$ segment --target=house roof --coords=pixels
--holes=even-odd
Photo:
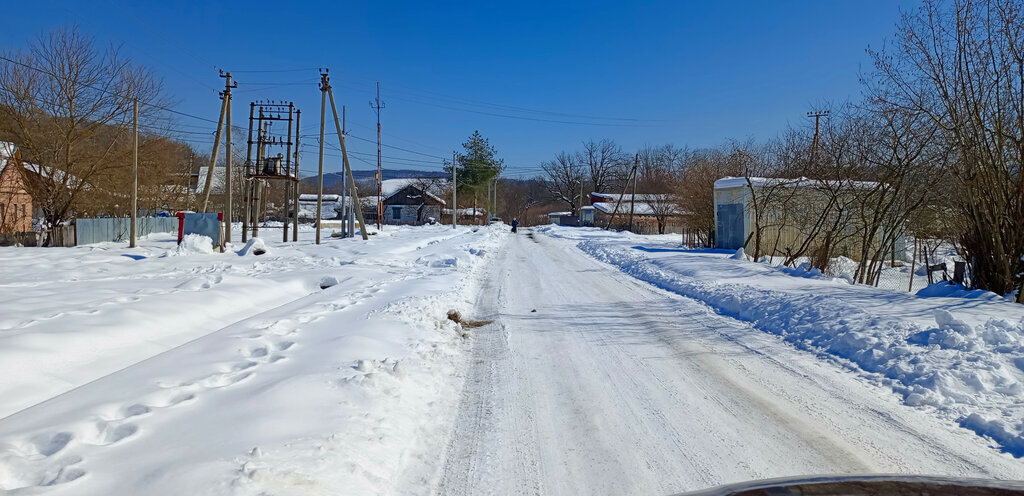
[[[393,192],[389,195],[385,196],[382,201],[385,202],[405,190],[411,188],[421,193],[426,195],[435,200],[439,202],[443,205],[447,205],[445,201],[437,196],[431,193],[424,191],[419,188],[412,185],[406,185]]]
[[[571,216],[572,214],[573,213],[566,211],[562,211],[564,212],[554,212],[548,213],[549,217],[556,216]]]
[[[457,215],[462,216],[481,216],[485,215],[485,210],[478,208],[474,210],[473,208],[464,208],[457,210]],[[450,209],[442,209],[442,213],[450,215],[453,211]]]
[[[16,147],[13,143],[4,141],[0,141],[0,174],[5,169],[9,159],[13,156]]]
[[[643,202],[625,202],[619,204],[617,214],[630,213],[632,205],[632,212],[637,215],[654,215],[654,210],[649,203]],[[615,211],[616,206],[616,202],[598,202],[593,204],[596,209],[604,213],[609,214]]]
[[[714,184],[714,189],[727,189],[748,186],[748,179],[750,185],[754,187],[762,187],[777,186],[803,188],[812,188],[825,186],[855,189],[874,189],[880,184],[876,182],[836,180],[825,180],[813,179],[805,177],[793,178],[736,177],[729,176],[716,180]]]
[[[635,195],[631,194],[622,194],[600,193],[592,192],[591,196],[611,202],[619,201],[624,202],[633,202],[634,200],[640,202],[646,201],[651,202],[670,200],[671,195],[667,194],[647,193],[639,193]]]
[[[334,194],[324,194],[322,198],[323,198],[323,202],[335,202],[340,201],[342,195]],[[313,202],[317,201],[317,194],[300,194],[299,197],[299,201],[302,202],[312,201]]]

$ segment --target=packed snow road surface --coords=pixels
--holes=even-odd
[[[756,330],[750,324],[717,314],[702,303],[653,287],[578,251],[574,241],[525,232],[512,238],[494,264],[477,300],[478,314],[495,322],[476,331],[458,415],[437,492],[446,494],[667,494],[753,479],[814,474],[903,473],[1018,479],[1024,477],[1024,465],[986,445],[985,440],[953,423],[903,405],[897,395],[811,353],[798,350],[776,336]]]

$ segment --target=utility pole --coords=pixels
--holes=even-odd
[[[327,81],[327,93],[330,98],[332,112],[338,137],[343,159],[344,172],[347,176],[349,181],[350,189],[354,197],[358,197],[356,186],[349,161],[345,139],[340,120],[338,116],[332,89]],[[361,236],[364,241],[368,239],[367,227],[361,209],[355,211],[361,227]]]
[[[457,228],[457,155],[454,151],[453,153],[452,170],[452,186],[453,190],[452,203],[452,213],[453,229]]]
[[[133,156],[132,179],[131,204],[130,247],[136,248],[137,230],[138,169],[138,142],[139,138],[138,129],[138,98],[133,98]]]
[[[618,199],[611,215],[606,223],[605,230],[608,230],[617,213],[623,197],[629,185],[631,179],[635,177],[638,168],[639,158],[639,154],[637,154],[635,158],[634,165],[630,173],[627,177],[627,180],[623,188],[623,190]]]
[[[231,242],[232,221],[232,209],[233,205],[232,196],[232,135],[231,112],[231,99],[232,101],[231,89],[237,87],[237,83],[232,83],[231,77],[231,73],[227,72],[220,75],[226,79],[224,95],[226,108],[225,123],[227,131],[225,147],[226,149],[226,178],[225,182],[227,205],[224,217],[226,222],[225,237],[224,242],[227,243]]]
[[[320,88],[322,95],[321,111],[318,173],[318,186],[316,214],[316,226],[315,243],[320,245],[321,235],[321,218],[322,206],[323,184],[323,171],[324,153],[325,131],[326,108],[327,92],[329,87],[328,82],[328,69],[325,69],[320,72],[321,79]]]
[[[815,160],[817,150],[819,143],[820,118],[824,116],[826,117],[830,115],[830,110],[820,110],[807,112],[807,116],[815,118],[815,130],[812,142],[812,150],[811,154],[812,164]]]
[[[298,216],[299,204],[298,206],[300,179],[300,175],[299,171],[300,167],[300,126],[301,110],[296,110],[295,144],[294,159],[295,166],[294,171],[293,199],[292,203],[293,207],[292,238],[292,242],[297,242],[298,226]]]
[[[632,194],[630,204],[629,231],[633,233],[633,218],[635,209],[636,191],[637,183],[637,179],[636,175],[639,163],[639,154],[637,153],[635,157],[634,169],[633,176],[633,183]]]
[[[351,213],[354,213],[349,209],[354,199],[348,193],[347,175],[342,174],[342,200],[343,204],[342,227],[342,237],[346,238],[350,236],[354,236],[354,232],[349,232],[348,225]],[[342,105],[342,132],[343,134],[347,133],[347,115],[346,106]]]
[[[288,215],[288,207],[290,196],[290,187],[297,187],[289,176],[285,183],[283,195],[283,243],[288,241],[289,222]],[[291,151],[292,122],[290,118],[288,124],[287,135],[289,143],[285,156],[290,159]],[[290,116],[294,107],[292,103],[289,103],[289,114]],[[290,176],[293,171],[288,167],[284,172]]]
[[[227,105],[226,99],[221,94],[222,103],[211,158],[210,164],[208,168],[205,183],[205,188],[203,201],[201,211],[208,214],[208,204],[213,182],[214,171],[222,135],[223,127]]]
[[[378,194],[377,207],[377,229],[381,230],[381,218],[383,215],[382,180],[383,182],[382,171],[381,140],[381,135],[380,112],[385,107],[383,102],[380,99],[380,94],[379,81],[376,85],[377,91],[377,95],[375,100],[370,102],[370,105],[375,111],[377,119],[377,163],[378,167],[377,174],[377,190]]]
[[[242,220],[242,242],[246,243],[249,227],[250,211],[251,181],[249,178],[250,172],[249,168],[253,166],[252,148],[253,142],[253,129],[252,124],[254,117],[255,102],[250,102],[250,110],[247,145],[247,153],[245,165],[247,169],[243,183],[243,202],[245,206],[244,213]],[[259,114],[262,116],[262,106]],[[258,129],[256,134],[259,135]],[[257,162],[259,161],[257,156]]]

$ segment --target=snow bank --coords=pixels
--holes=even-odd
[[[580,250],[658,287],[705,302],[722,314],[752,323],[755,328],[778,335],[802,349],[827,355],[901,394],[908,405],[933,408],[942,415],[997,442],[1002,449],[1018,457],[1024,456],[1024,423],[1019,420],[1024,412],[1024,318],[1020,309],[1006,303],[977,302],[984,306],[961,310],[955,300],[936,298],[927,300],[862,286],[854,286],[803,270],[809,278],[797,285],[785,276],[799,269],[782,270],[720,256],[681,251],[652,255],[652,250],[639,250],[608,235],[578,242]],[[735,284],[723,283],[727,279],[736,279]]]
[[[966,288],[962,285],[944,281],[940,281],[927,286],[916,293],[917,296],[926,298],[945,297],[976,299],[995,301],[1003,301],[1012,302],[1012,298],[1005,298],[993,292],[984,290],[976,289],[972,290]]]
[[[207,236],[198,234],[187,234],[182,239],[178,246],[172,250],[167,251],[165,256],[182,256],[211,254],[215,253],[213,247],[213,239]]]
[[[240,256],[252,255],[257,256],[266,254],[268,251],[266,245],[262,239],[258,237],[254,237],[249,239],[244,247],[236,253]]]

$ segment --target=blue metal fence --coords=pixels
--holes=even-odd
[[[75,223],[77,244],[80,245],[103,242],[112,242],[127,241],[130,235],[130,218],[78,218]],[[178,219],[174,217],[139,217],[137,221],[137,236],[141,237],[152,233],[177,232],[178,226]]]

